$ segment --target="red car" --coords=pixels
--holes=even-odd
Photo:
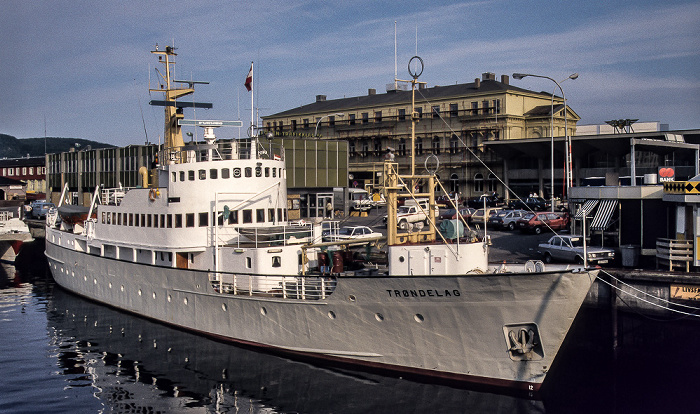
[[[522,232],[533,232],[536,234],[540,234],[544,231],[565,229],[568,225],[569,221],[568,214],[555,213],[549,212],[539,212],[535,213],[529,213],[527,214],[517,222],[517,227]]]

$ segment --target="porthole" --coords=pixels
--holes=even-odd
[[[267,311],[265,307],[261,307],[260,311],[262,315],[266,315],[267,313]]]
[[[354,302],[356,301],[356,297],[354,295],[350,295],[349,294],[348,299],[350,302]]]
[[[375,315],[375,319],[380,322],[384,320],[384,316],[380,313],[376,313]]]
[[[399,256],[399,262],[403,263],[405,260],[404,256]]]
[[[328,313],[328,317],[331,319],[336,319],[336,315],[333,311],[329,311]]]
[[[415,316],[414,314],[414,320],[417,322],[422,323],[424,321],[424,317],[420,314],[416,314]]]

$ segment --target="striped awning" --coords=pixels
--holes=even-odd
[[[584,214],[588,216],[592,210],[596,207],[599,201],[600,200],[594,199],[590,199],[592,200],[588,200],[580,207],[579,208],[574,217],[575,219],[579,219],[583,218]]]
[[[607,200],[601,200],[601,204],[591,224],[591,230],[597,231],[601,231],[605,230],[609,226],[611,218],[618,204],[618,199],[609,199]]]

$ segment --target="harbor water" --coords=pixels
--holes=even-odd
[[[53,282],[43,256],[43,239],[26,245],[16,266],[3,265],[0,271],[0,413],[220,413],[423,413],[617,413],[700,412],[696,395],[700,380],[700,319],[687,315],[661,316],[622,306],[585,305],[577,317],[539,395],[515,395],[456,384],[430,383],[285,358],[208,339],[91,302],[64,291]]]

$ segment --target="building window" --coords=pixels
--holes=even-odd
[[[435,136],[432,141],[432,151],[435,155],[439,155],[440,153],[440,137],[436,136]]]
[[[368,124],[368,113],[366,112],[361,114],[362,116],[362,124]]]
[[[475,193],[479,194],[484,192],[484,179],[483,174],[479,173],[478,173],[474,175],[474,189]]]
[[[303,127],[306,129],[310,128],[309,127],[309,119],[307,118],[308,119],[303,119]]]
[[[350,157],[351,156],[355,156],[356,154],[355,141],[352,141],[352,140],[348,142],[348,148]]]
[[[378,123],[382,121],[382,111],[375,111],[374,115],[374,119],[375,123]]]
[[[380,138],[376,138],[374,141],[374,151],[376,156],[380,156],[382,151],[382,147],[381,140]]]
[[[355,114],[349,114],[349,125],[355,125],[355,121],[356,117]]]
[[[399,109],[398,112],[398,121],[405,121],[406,119],[406,109]]]
[[[416,155],[422,155],[423,149],[422,139],[420,138],[416,138],[415,141],[415,147]]]
[[[471,115],[473,116],[478,114],[478,110],[479,106],[478,107],[478,102],[472,102],[471,105]]]
[[[422,118],[422,114],[423,112],[422,107],[415,107],[415,111],[417,114],[417,118]]]
[[[457,136],[453,134],[450,139],[450,153],[452,154],[456,154],[460,152],[459,144],[459,140]]]
[[[438,105],[433,105],[431,109],[432,117],[435,118],[439,118],[440,116],[440,106]]]
[[[458,104],[451,104],[449,105],[450,111],[450,117],[457,117],[458,115]]]
[[[293,120],[291,121],[292,131],[296,131],[297,129],[297,121],[295,120]]]
[[[367,141],[365,140],[363,140],[361,144],[362,145],[361,154],[362,157],[366,157],[368,154],[369,149],[369,145]]]
[[[397,151],[399,156],[405,156],[406,154],[406,140],[405,138],[401,138],[399,141],[398,146],[398,151]]]
[[[329,116],[329,120],[328,125],[330,127],[334,127],[335,125],[335,116]]]
[[[482,114],[487,114],[491,113],[491,109],[489,106],[489,102],[488,100],[484,100],[483,103]]]
[[[497,183],[497,178],[494,174],[490,173],[488,177],[488,179],[487,183],[488,187],[487,191],[491,192],[495,192],[496,191]]]

